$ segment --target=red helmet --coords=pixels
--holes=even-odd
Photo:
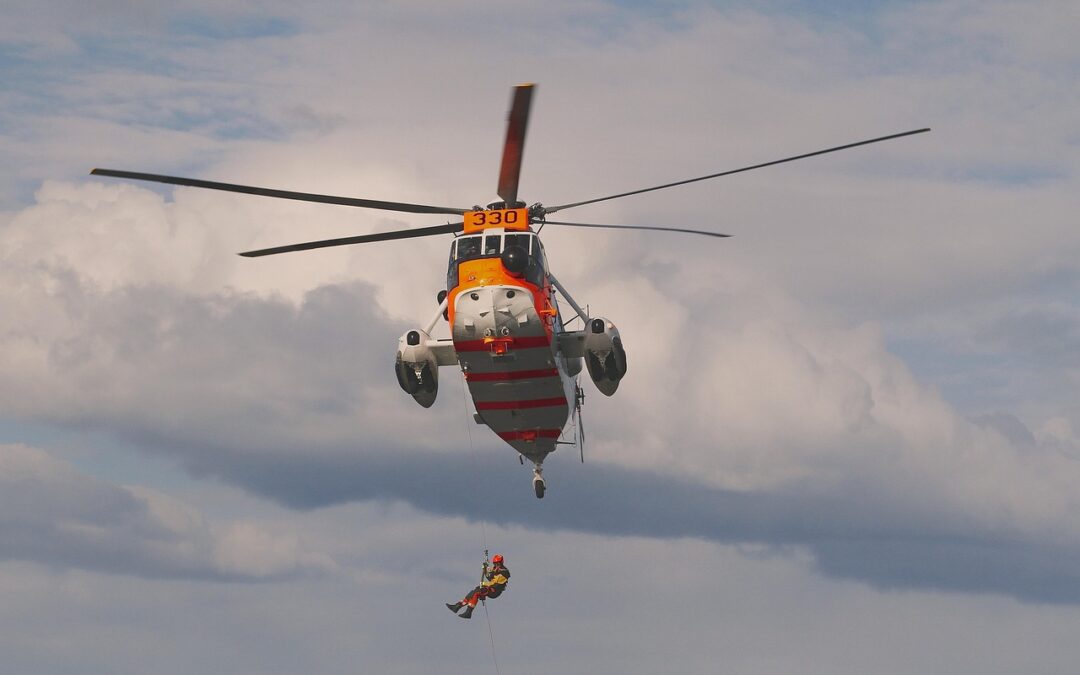
[[[504,559],[502,555],[501,554],[497,554],[493,556],[492,561],[494,563],[503,563]]]

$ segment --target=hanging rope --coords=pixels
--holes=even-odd
[[[467,387],[463,376],[462,385],[462,392],[466,430],[474,466],[474,474],[479,482],[482,475],[480,470],[481,464],[471,431],[474,421],[469,413]],[[484,598],[481,598],[488,630],[492,657],[496,675],[501,675],[497,662],[495,646],[489,612]],[[479,519],[481,526],[481,544],[484,549],[485,561],[482,574],[486,576],[489,552],[486,539],[486,527],[482,515]],[[483,503],[480,497],[482,491],[478,489],[474,491],[478,497],[481,514],[483,510]],[[479,484],[479,488],[484,487]]]
[[[481,465],[476,446],[471,432],[472,426],[475,422],[469,412],[468,402],[467,387],[463,376],[462,383],[463,406],[465,423],[470,449],[470,453],[474,467],[474,475],[478,482],[481,475],[480,469]],[[481,544],[485,551],[487,551],[486,528],[483,518],[479,518],[481,526],[482,539]],[[483,512],[483,504],[481,496],[481,490],[479,489],[473,491],[477,496],[479,503],[479,512]],[[482,485],[477,486],[482,488]]]
[[[484,607],[485,617],[488,626],[493,662],[496,671],[496,675],[500,675],[498,664],[496,659],[495,646],[492,629],[490,618],[485,602],[482,599],[482,603]]]

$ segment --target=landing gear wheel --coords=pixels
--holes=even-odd
[[[546,487],[542,474],[542,468],[538,462],[534,471],[533,481],[535,494],[538,499],[543,499]]]

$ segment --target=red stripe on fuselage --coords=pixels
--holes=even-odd
[[[542,399],[522,400],[475,402],[476,410],[509,410],[548,407],[563,406],[567,405],[566,398],[561,397]]]
[[[498,436],[504,440],[508,441],[519,440],[531,440],[537,438],[553,438],[557,439],[561,434],[561,430],[557,429],[537,429],[535,430],[523,430],[504,432],[499,432]]]
[[[551,342],[549,336],[526,336],[512,338],[508,345],[508,349],[525,348],[550,347]],[[453,343],[457,352],[483,351],[489,351],[492,349],[491,344],[482,340],[468,340]]]
[[[471,382],[504,381],[527,379],[558,377],[559,373],[558,369],[554,368],[549,369],[491,372],[486,373],[466,372],[464,377]]]

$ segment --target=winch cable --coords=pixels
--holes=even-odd
[[[489,612],[485,602],[482,599],[485,615],[485,619],[487,623],[489,632],[489,636],[494,667],[497,675],[501,675],[496,658],[495,647]]]
[[[475,493],[479,502],[479,507],[481,530],[481,543],[484,550],[485,560],[485,574],[489,551],[486,538],[486,528],[482,514],[484,505],[481,496],[482,483],[481,464],[478,450],[475,444],[471,430],[474,421],[469,413],[467,386],[463,372],[462,385],[462,393],[465,424],[474,468],[474,475],[478,484]],[[485,599],[481,598],[488,630],[492,657],[496,675],[501,675],[497,661],[495,646],[489,611]]]
[[[462,389],[464,420],[474,469],[473,473],[479,489],[473,490],[479,502],[478,513],[483,513],[483,503],[481,495],[481,490],[483,486],[480,481],[481,475],[481,464],[478,453],[471,430],[472,426],[475,422],[470,413],[468,403],[468,398],[467,387],[463,374],[462,383]],[[486,528],[484,520],[481,516],[479,520],[481,527],[482,540],[481,543],[484,550],[487,551]]]

